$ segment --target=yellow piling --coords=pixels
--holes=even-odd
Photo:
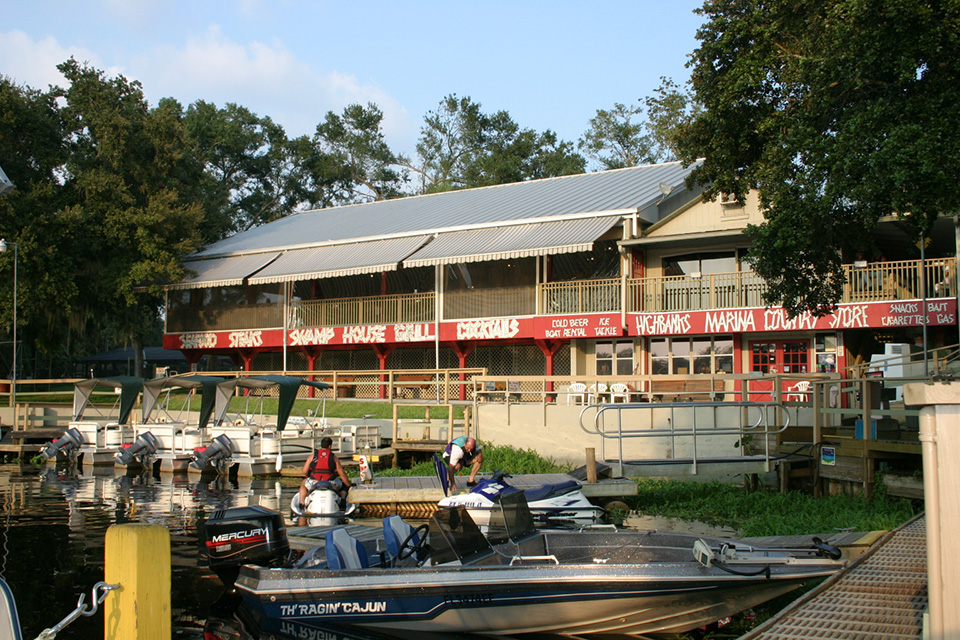
[[[121,588],[110,593],[103,603],[105,620],[104,640],[169,640],[171,636],[171,570],[170,537],[168,529],[160,525],[129,523],[109,527],[106,533],[104,579],[108,584],[119,584]]]

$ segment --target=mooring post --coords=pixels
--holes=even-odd
[[[585,462],[586,470],[586,478],[588,483],[593,484],[597,482],[597,473],[595,457],[595,448],[586,448],[585,450],[586,464]]]
[[[170,535],[166,527],[152,524],[129,523],[110,526],[106,532],[104,582],[121,585],[119,589],[109,595],[104,602],[104,640],[169,640],[171,636],[171,568]]]

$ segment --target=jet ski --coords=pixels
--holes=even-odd
[[[496,470],[491,478],[481,477],[469,491],[445,497],[437,505],[443,507],[464,506],[477,526],[485,527],[489,524],[491,511],[499,510],[498,502],[503,495],[520,491],[524,493],[532,516],[536,522],[551,525],[589,525],[598,523],[606,513],[604,509],[591,503],[581,491],[582,486],[578,481],[573,480],[522,490],[512,486],[506,481],[509,475]],[[446,465],[440,460],[436,465],[438,476],[446,494],[447,488]]]

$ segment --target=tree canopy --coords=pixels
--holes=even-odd
[[[652,95],[642,99],[643,105],[627,106],[618,102],[609,110],[598,110],[578,144],[579,149],[603,169],[616,169],[660,162],[677,160],[679,156],[677,134],[681,124],[690,120],[700,110],[694,98],[669,78],[661,77],[661,84]]]
[[[960,200],[954,177],[960,173],[960,129],[956,125],[960,109],[960,4],[955,0],[823,0],[800,2],[790,0],[707,0],[700,12],[707,20],[698,33],[699,45],[692,57],[692,87],[703,111],[680,128],[680,149],[685,162],[706,158],[692,176],[712,196],[727,192],[742,197],[749,189],[759,192],[766,222],[751,228],[753,268],[770,284],[767,302],[781,304],[791,313],[827,313],[840,297],[844,280],[840,266],[844,253],[869,250],[869,233],[883,216],[896,215],[923,234],[938,215],[957,213]]]
[[[486,115],[470,97],[460,97],[452,94],[445,97],[435,109],[426,114],[417,148],[418,164],[413,168],[419,177],[421,192],[428,193],[482,186],[584,172],[585,160],[574,151],[571,143],[559,140],[554,132],[548,130],[540,134],[520,127],[505,110]]]

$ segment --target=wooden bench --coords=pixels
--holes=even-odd
[[[394,397],[399,398],[408,397],[405,394],[409,392],[409,398],[417,398],[426,397],[425,391],[428,393],[435,388],[434,376],[431,374],[399,374],[394,376]]]

